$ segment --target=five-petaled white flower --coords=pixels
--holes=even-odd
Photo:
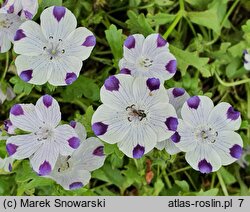
[[[143,76],[151,78],[154,77],[158,78],[163,82],[173,77],[176,72],[177,64],[176,59],[170,52],[168,46],[168,42],[162,38],[161,34],[152,34],[145,38],[140,34],[131,35],[125,40],[123,50],[124,57],[120,60],[119,65],[121,72],[125,74],[130,74],[133,76]]]
[[[29,20],[33,18],[37,12],[38,8],[38,0],[6,0],[1,9],[0,8],[0,12],[7,13],[13,13],[21,17],[22,20]]]
[[[168,138],[173,135],[177,128],[178,122],[176,113],[174,107],[169,104],[168,96],[166,95],[166,91],[158,78],[151,78],[139,77],[135,78],[129,75],[119,74],[120,75],[111,76],[105,81],[104,85],[101,89],[100,96],[103,103],[96,111],[93,115],[92,120],[92,129],[99,138],[110,144],[118,143],[119,149],[129,157],[139,158],[154,148],[158,142]]]
[[[55,86],[72,84],[77,78],[82,67],[82,61],[87,59],[89,56],[96,43],[96,40],[92,32],[84,27],[80,27],[76,29],[77,23],[76,19],[73,13],[66,8],[61,6],[54,6],[48,8],[43,11],[40,18],[41,22],[41,26],[33,21],[27,21],[20,26],[16,33],[14,40],[14,51],[20,55],[16,58],[15,63],[18,74],[21,79],[32,84],[41,85],[47,82]]]
[[[16,32],[25,19],[26,20],[30,19],[36,14],[38,6],[37,0],[36,1],[32,0],[6,0],[2,8],[0,8],[0,53],[3,53],[8,51],[11,47],[11,42],[14,42],[14,37]]]
[[[66,156],[60,156],[58,159],[54,169],[49,176],[45,176],[53,179],[65,189],[67,190],[71,190],[80,188],[86,185],[89,181],[91,177],[90,172],[101,167],[104,164],[105,156],[103,151],[104,147],[102,143],[98,139],[93,137],[86,139],[86,132],[84,127],[78,122],[72,121],[70,124],[75,130],[81,139],[81,143],[79,147],[72,155]]]
[[[208,173],[216,171],[223,165],[228,165],[240,158],[242,154],[242,147],[243,143],[240,135],[234,131],[239,129],[241,122],[240,112],[234,110],[234,109],[229,103],[223,102],[214,107],[213,101],[209,98],[205,96],[192,96],[184,104],[181,110],[181,114],[182,120],[179,118],[178,133],[179,137],[175,144],[179,148],[186,153],[185,157],[188,163],[196,170],[198,170],[202,173]]]
[[[247,70],[250,70],[250,55],[247,50],[244,50],[243,55],[244,68]]]
[[[58,102],[49,95],[44,95],[37,101],[36,105],[30,104],[17,104],[12,107],[10,111],[10,120],[13,124],[13,125],[22,130],[28,132],[32,132],[28,134],[12,136],[7,139],[6,148],[9,155],[16,159],[30,158],[30,161],[33,168],[39,175],[46,175],[50,173],[54,167],[59,155],[69,155],[80,146],[80,140],[75,131],[71,126],[66,124],[58,126],[58,125],[61,120],[61,114]]]
[[[0,160],[0,169],[2,169],[6,172],[11,172],[12,170],[12,165],[14,161],[14,158],[10,157],[7,157],[3,159],[1,157]]]
[[[177,113],[178,118],[181,118],[181,109],[186,100],[190,97],[188,93],[182,88],[171,88],[167,90],[167,94],[169,98],[169,103],[173,105]],[[158,142],[156,146],[157,149],[161,150],[165,148],[166,152],[172,155],[180,152],[180,149],[176,147],[175,142],[176,142],[180,139],[179,138],[178,132],[175,132],[170,138],[161,142]]]

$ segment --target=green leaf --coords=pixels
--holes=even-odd
[[[83,124],[85,128],[88,133],[92,132],[92,127],[91,123],[92,117],[94,113],[93,107],[92,105],[88,107],[83,117],[83,121],[82,125]]]
[[[234,175],[231,174],[228,170],[223,167],[221,167],[218,172],[220,173],[226,185],[230,185],[236,182],[236,177],[235,179]]]
[[[126,22],[128,24],[128,28],[131,30],[131,34],[138,33],[145,35],[143,36],[148,36],[150,34],[154,33],[154,31],[151,27],[144,15],[144,14],[137,15],[136,13],[130,10],[128,12],[129,21],[128,19]]]
[[[191,66],[195,67],[196,69],[202,73],[204,77],[206,77],[210,76],[210,73],[207,66],[206,67],[207,62],[208,64],[209,58],[203,57],[199,57],[197,53],[198,52],[190,52],[182,50],[172,45],[170,45],[170,49],[177,59],[178,66],[183,76],[186,72],[188,67]]]
[[[64,93],[62,93],[62,97],[63,97],[65,101],[73,101],[73,100],[81,98],[83,96],[85,96],[87,98],[93,100],[91,101],[95,101],[99,100],[100,96],[100,90],[98,86],[93,79],[91,79],[81,75],[78,78],[72,85],[67,86]]]
[[[197,193],[193,193],[194,195],[199,196],[216,196],[218,194],[219,190],[218,188],[214,188],[206,191],[203,191],[202,189],[198,192]]]
[[[154,191],[153,195],[155,196],[159,195],[159,194],[162,190],[164,188],[164,184],[160,178],[158,178],[155,183],[154,186]]]
[[[166,0],[155,0],[155,4],[159,5],[160,6],[170,6],[174,4],[174,1]]]
[[[185,2],[189,3],[189,4],[198,9],[203,9],[207,8],[208,4],[212,2],[212,0],[185,0]]]
[[[40,7],[43,9],[47,7],[54,6],[61,6],[62,4],[62,0],[42,0],[40,4]]]
[[[189,187],[188,183],[184,180],[180,181],[179,180],[175,180],[175,184],[179,186],[183,192],[189,192]]]
[[[204,26],[208,28],[213,30],[216,34],[220,35],[221,27],[221,22],[223,18],[226,13],[227,3],[227,1],[219,1],[215,0],[211,5],[210,9],[200,12],[188,12],[187,15],[188,17],[191,21],[192,22],[199,25]],[[226,26],[228,27],[228,22]]]
[[[16,94],[19,94],[23,92],[27,95],[29,95],[32,90],[33,86],[34,85],[25,82],[17,76],[15,76],[11,78],[10,81],[13,85],[14,83],[14,87],[13,89]]]
[[[162,25],[173,22],[176,16],[176,15],[164,13],[158,13],[154,15],[150,14],[149,12],[147,15],[147,19],[148,21],[151,25],[152,26]]]
[[[122,58],[123,54],[123,38],[122,31],[120,28],[118,31],[116,26],[112,24],[109,28],[110,29],[105,30],[105,32],[106,38],[110,46],[112,53],[114,57],[114,63],[116,67],[118,67],[118,63],[121,58]]]

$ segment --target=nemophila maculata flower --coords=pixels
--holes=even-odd
[[[38,8],[38,0],[6,0],[1,9],[0,8],[0,12],[2,12],[9,13],[9,14],[13,13],[21,17],[21,19],[25,20],[29,20],[33,18],[37,12]]]
[[[239,129],[241,122],[240,112],[236,111],[229,103],[223,102],[215,106],[214,105],[212,100],[205,96],[192,96],[184,104],[181,110],[181,115],[182,119],[179,119],[178,131],[179,137],[178,141],[176,141],[176,145],[178,148],[186,153],[185,157],[187,161],[194,169],[199,171],[202,173],[208,173],[216,171],[223,165],[229,165],[241,157],[243,143],[240,135],[234,131]]]
[[[4,100],[11,101],[15,96],[15,94],[10,86],[7,86],[7,88],[3,89],[1,83],[0,86],[0,105],[4,103],[6,101]]]
[[[14,158],[10,157],[7,157],[3,159],[1,157],[0,160],[0,169],[2,169],[6,172],[11,172],[12,170],[12,165],[14,161]]]
[[[190,97],[188,93],[182,88],[170,88],[169,90],[168,88],[166,95],[168,95],[169,99],[169,103],[173,105],[177,113],[178,118],[181,118],[181,109],[186,100]],[[175,143],[179,141],[179,135],[177,131],[170,137],[170,138],[161,142],[158,142],[156,146],[157,149],[161,150],[165,148],[166,152],[172,155],[180,152],[181,151],[180,149],[176,147]]]
[[[10,120],[5,120],[4,123],[4,129],[7,133],[12,135],[17,134],[15,132],[16,128]]]
[[[37,0],[36,1],[32,0],[6,0],[4,4],[0,9],[0,53],[3,53],[8,51],[11,47],[11,42],[14,42],[14,37],[16,32],[20,26],[25,20],[32,19],[32,17],[36,14],[38,6]]]
[[[135,34],[127,37],[124,43],[123,52],[123,58],[119,62],[119,66],[122,74],[130,74],[133,76],[144,76],[150,78],[154,77],[158,78],[162,81],[168,80],[173,77],[176,72],[177,66],[177,62],[175,57],[170,52],[168,46],[168,42],[162,38],[161,34],[152,34],[146,37],[140,34]]]
[[[90,172],[99,168],[103,165],[105,160],[105,156],[103,151],[104,147],[98,138],[91,137],[86,139],[86,131],[84,127],[78,122],[72,122],[70,124],[75,130],[77,133],[79,138],[81,138],[81,143],[78,149],[74,151],[72,155],[66,156],[60,156],[57,161],[55,167],[49,176],[45,176],[53,179],[59,184],[66,190],[72,190],[80,188],[86,185],[89,181],[91,177]]]
[[[167,139],[173,135],[177,128],[178,122],[176,113],[174,107],[169,102],[168,96],[166,95],[166,91],[158,78],[149,78],[139,77],[135,78],[129,75],[120,74],[118,75],[111,76],[105,80],[104,86],[102,86],[100,94],[102,105],[98,107],[92,118],[92,129],[96,136],[108,143],[113,144],[117,143],[120,150],[129,157],[140,158],[154,148],[157,142]]]
[[[247,50],[244,50],[243,55],[244,68],[247,70],[250,70],[250,56]]]
[[[61,118],[61,114],[58,102],[49,95],[44,95],[38,99],[36,105],[30,104],[17,104],[12,107],[10,111],[10,122],[16,127],[24,131],[30,133],[12,136],[7,139],[6,148],[9,155],[16,159],[20,159],[29,158],[33,169],[40,175],[47,175],[52,171],[59,156],[59,154],[64,156],[71,155],[73,151],[79,147],[80,141],[75,131],[71,126],[66,124],[62,125],[59,125]]]
[[[72,84],[78,77],[82,66],[82,61],[87,59],[89,56],[96,43],[96,39],[91,31],[84,27],[76,28],[77,22],[73,13],[66,8],[61,6],[55,6],[47,8],[43,11],[40,18],[41,26],[33,21],[28,21],[22,24],[15,34],[14,51],[20,55],[16,58],[15,63],[18,74],[23,81],[33,84],[40,85],[44,84],[48,82],[52,85],[56,86]]]

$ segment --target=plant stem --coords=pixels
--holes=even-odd
[[[191,167],[189,166],[182,168],[172,172],[167,175],[173,175],[177,173],[185,171],[189,169],[191,169]]]
[[[231,87],[243,84],[248,83],[250,82],[250,78],[245,79],[233,82],[226,82],[222,80],[216,72],[215,71],[215,75],[220,84],[226,87]]]
[[[172,185],[169,178],[167,172],[166,174],[166,170],[162,169],[162,173],[165,181],[168,187],[168,188],[172,188]]]
[[[218,172],[217,171],[217,176],[219,180],[220,184],[220,185],[225,196],[229,196],[225,183],[220,173]]]
[[[6,52],[6,59],[4,72],[1,78],[1,82],[3,82],[3,80],[4,80],[8,70],[9,64],[9,52]]]

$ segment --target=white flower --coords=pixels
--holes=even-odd
[[[162,81],[172,78],[176,72],[177,64],[176,58],[171,54],[169,50],[167,41],[162,38],[160,34],[152,34],[145,38],[140,34],[131,35],[125,40],[123,49],[124,57],[120,60],[119,65],[121,72],[125,74],[130,74],[133,76],[139,76],[154,77],[158,78]]]
[[[2,8],[0,8],[0,53],[3,53],[8,51],[11,47],[11,42],[14,42],[14,37],[18,29],[23,22],[24,20],[28,20],[34,18],[32,17],[36,14],[38,7],[38,1],[36,0],[6,0]]]
[[[74,14],[65,7],[57,6],[47,8],[43,11],[40,18],[41,22],[41,26],[33,21],[27,21],[20,26],[15,35],[14,50],[16,53],[21,54],[16,58],[15,63],[18,74],[21,79],[32,84],[41,85],[47,82],[55,86],[72,84],[77,78],[82,67],[82,61],[88,58],[96,42],[94,34],[84,27],[80,27],[76,29],[77,22]]]
[[[243,55],[244,67],[246,70],[250,70],[250,56],[247,50],[244,50]]]
[[[10,157],[7,157],[3,159],[1,157],[0,160],[0,169],[4,169],[5,172],[11,172],[12,170],[12,165],[14,161],[14,158]]]
[[[11,14],[12,13],[18,15],[24,20],[29,20],[33,18],[37,12],[38,8],[38,0],[6,0],[3,6],[0,10],[1,13],[7,13]]]
[[[98,107],[92,118],[92,129],[96,136],[108,143],[113,144],[118,143],[119,149],[129,157],[139,158],[154,148],[158,142],[168,138],[176,131],[178,123],[177,116],[174,108],[169,103],[165,88],[160,84],[160,80],[156,78],[149,78],[139,77],[135,78],[129,75],[119,74],[120,75],[110,76],[105,82],[100,93],[103,104]]]
[[[32,104],[17,104],[12,107],[10,111],[10,120],[13,124],[13,125],[22,130],[31,133],[28,134],[12,136],[7,139],[6,148],[9,155],[16,159],[30,158],[31,165],[35,171],[41,175],[48,175],[54,167],[59,154],[64,155],[70,155],[80,144],[80,140],[72,127],[66,124],[58,126],[58,125],[61,120],[61,114],[59,105],[55,99],[48,95],[43,95],[37,102],[35,106]]]
[[[173,105],[177,113],[178,118],[181,118],[181,109],[186,100],[190,97],[188,93],[182,88],[171,88],[167,90],[167,94],[169,98],[169,103]],[[181,150],[177,147],[176,147],[175,143],[179,141],[179,136],[178,132],[175,132],[170,138],[161,142],[158,142],[156,146],[157,149],[161,150],[165,148],[166,152],[172,155],[180,152]]]
[[[4,13],[0,12],[0,53],[3,53],[8,51],[11,47],[11,42],[15,41],[14,40],[14,37],[17,30],[22,23],[22,22],[19,16],[15,14],[10,13]]]
[[[176,146],[186,153],[185,157],[188,163],[196,170],[198,170],[202,173],[208,173],[216,171],[223,165],[227,165],[232,163],[241,157],[242,153],[242,147],[243,143],[240,135],[234,131],[239,129],[241,122],[240,112],[234,110],[234,109],[229,103],[223,102],[214,107],[214,105],[211,99],[205,96],[193,96],[185,102],[181,110],[181,115],[183,120],[179,120],[178,130],[179,136],[179,140],[176,144]]]
[[[54,169],[49,176],[45,176],[53,179],[65,189],[67,190],[71,190],[80,188],[86,185],[89,181],[91,177],[90,172],[102,166],[104,162],[105,158],[103,150],[104,146],[98,139],[93,137],[86,139],[86,131],[84,127],[78,122],[71,122],[70,125],[74,128],[78,135],[81,139],[81,143],[78,149],[70,156],[60,156],[58,159]]]
[[[3,90],[1,84],[0,85],[0,104],[3,104],[6,99],[9,101],[11,101],[15,96],[15,94],[10,86],[7,86],[7,87],[6,91]]]

